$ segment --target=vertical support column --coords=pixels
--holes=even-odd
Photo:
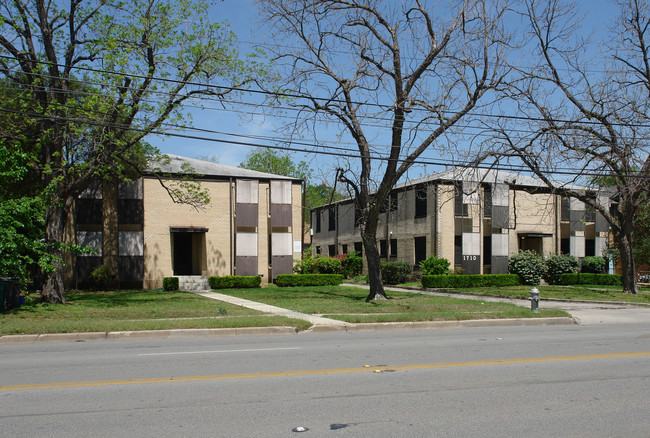
[[[118,185],[117,181],[111,180],[105,180],[102,186],[103,206],[103,222],[102,226],[103,232],[103,264],[106,268],[109,274],[109,283],[110,287],[117,287],[118,283],[119,265],[119,242],[118,219]]]

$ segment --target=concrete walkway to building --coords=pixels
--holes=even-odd
[[[207,290],[191,292],[204,297],[221,301],[258,311],[280,316],[285,316],[291,318],[305,320],[316,326],[344,327],[352,325],[346,322],[298,312],[266,304],[227,295]]]

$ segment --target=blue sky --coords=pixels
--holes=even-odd
[[[190,109],[193,126],[218,131],[224,134],[204,134],[214,138],[228,138],[236,141],[251,142],[251,138],[241,138],[225,135],[227,133],[247,136],[251,135],[282,136],[277,132],[276,120],[261,115],[244,117],[233,113],[227,110],[206,110]],[[247,50],[254,41],[268,41],[268,33],[263,25],[259,23],[254,0],[226,0],[216,2],[212,8],[212,18],[218,21],[227,20],[240,41],[240,50]],[[252,148],[244,146],[238,146],[199,140],[151,137],[149,141],[164,153],[171,153],[192,157],[216,157],[220,163],[235,166],[244,160],[245,156]],[[616,11],[611,0],[578,0],[578,4],[588,7],[588,14],[584,23],[583,30],[588,33],[608,25]],[[331,160],[321,155],[305,155],[293,154],[294,159],[308,161],[315,170],[327,175]],[[416,177],[427,171],[423,169],[410,176]],[[260,144],[273,144],[272,142],[259,140]]]

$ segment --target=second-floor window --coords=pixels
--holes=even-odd
[[[415,191],[415,217],[417,218],[426,217],[427,213],[427,190],[426,185],[422,187],[418,187]]]
[[[328,218],[329,216],[328,225],[328,231],[334,231],[336,228],[336,209],[331,207],[328,211]]]

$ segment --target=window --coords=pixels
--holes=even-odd
[[[483,241],[483,264],[486,265],[491,265],[492,249],[492,237],[490,236],[484,236]]]
[[[316,226],[316,233],[320,233],[321,231],[321,212],[320,210],[316,210],[315,214]]]
[[[328,254],[330,257],[334,257],[332,256],[336,255],[336,245],[329,245],[328,248]]]
[[[426,217],[427,213],[427,186],[420,186],[415,191],[415,217],[417,218]]]
[[[561,242],[560,249],[560,253],[563,254],[570,254],[570,239],[568,238],[562,238],[560,242]]]
[[[354,251],[359,253],[359,257],[363,255],[363,247],[362,242],[355,242],[354,245]]]
[[[561,202],[561,219],[562,221],[566,221],[570,220],[570,201],[568,197],[562,197]]]
[[[483,191],[484,199],[483,197],[484,211],[484,217],[491,217],[492,215],[492,188],[490,185],[486,185],[484,186],[483,187]]]
[[[415,264],[418,265],[422,261],[426,260],[426,235],[421,237],[415,237],[414,240]]]
[[[392,258],[397,257],[397,239],[390,239],[390,257]]]
[[[462,265],[463,254],[462,253],[462,242],[463,240],[462,235],[456,235],[454,240],[455,254],[454,265],[458,266]]]
[[[328,231],[332,231],[336,230],[336,209],[331,207],[328,211]]]
[[[343,244],[342,247],[342,254],[347,254],[348,252],[348,246],[347,244]]]
[[[595,239],[585,239],[585,256],[595,256]]]
[[[387,256],[387,240],[380,240],[380,258],[386,258]]]
[[[455,216],[468,216],[468,205],[464,203],[464,197],[462,185],[463,182],[457,181],[454,183],[455,195]]]
[[[321,248],[320,246],[316,246],[316,253],[317,255],[321,255]]]

